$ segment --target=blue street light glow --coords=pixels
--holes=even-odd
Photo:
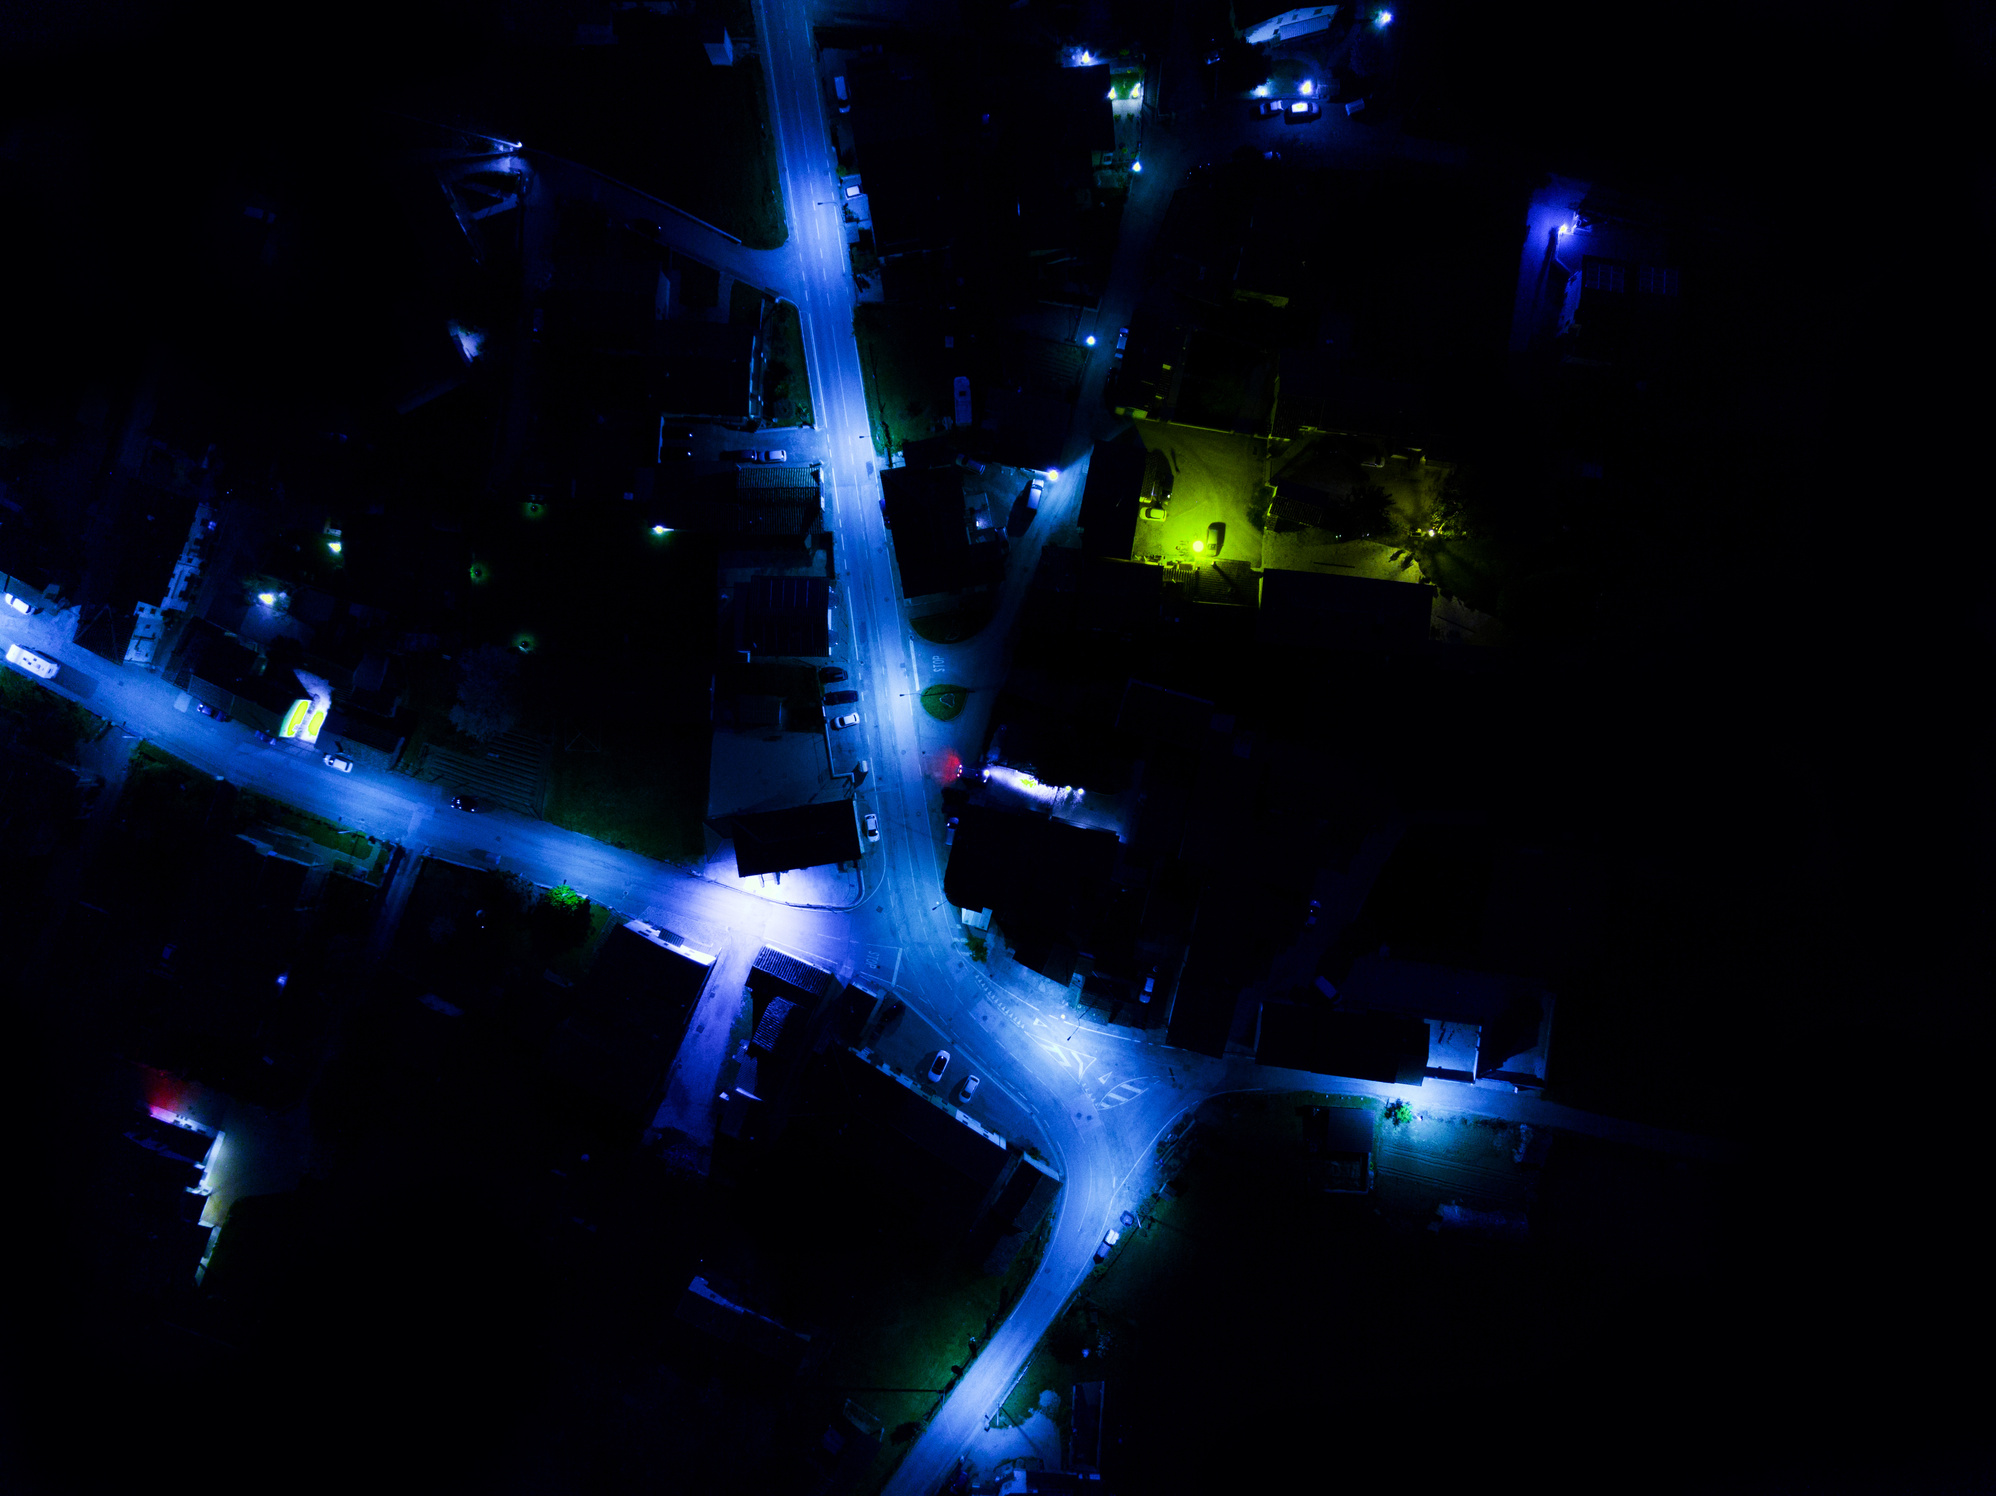
[[[1376,19],[1376,25],[1382,29],[1390,24],[1393,19],[1393,13],[1389,10],[1381,10]]]

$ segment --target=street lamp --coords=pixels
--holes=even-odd
[[[1139,158],[1138,160],[1133,160],[1131,169],[1133,173],[1140,174],[1143,170],[1143,164]]]
[[[1092,334],[1085,336],[1085,342],[1087,346],[1094,346],[1096,343],[1096,337]]]

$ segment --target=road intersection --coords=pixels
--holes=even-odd
[[[867,896],[850,910],[798,907],[723,887],[549,824],[504,812],[468,815],[449,809],[447,789],[358,764],[350,774],[329,772],[316,749],[259,745],[245,728],[201,716],[159,675],[99,659],[74,644],[74,614],[0,620],[0,643],[18,642],[62,664],[52,688],[203,771],[418,853],[569,885],[602,904],[668,928],[737,967],[767,942],[890,985],[972,1072],[1032,1119],[1039,1147],[1063,1178],[1046,1252],[1025,1292],[964,1373],[887,1487],[894,1494],[936,1491],[948,1478],[977,1430],[990,1421],[1038,1342],[1094,1267],[1093,1252],[1107,1226],[1149,1193],[1156,1141],[1210,1094],[1247,1089],[1306,1089],[1385,1097],[1412,1090],[1257,1067],[1243,1057],[1220,1059],[1163,1048],[1146,1035],[1083,1021],[1066,990],[1008,962],[989,967],[969,959],[957,913],[941,893],[945,854],[937,830],[939,775],[925,760],[918,688],[938,672],[925,672],[900,607],[853,328],[855,301],[835,189],[835,166],[806,0],[778,0],[757,8],[790,241],[778,252],[733,252],[744,273],[798,305],[818,429],[785,444],[821,464],[865,723],[883,837],[870,856]],[[1421,1106],[1601,1133],[1655,1146],[1696,1147],[1695,1141],[1564,1109],[1532,1097],[1432,1081],[1419,1092]],[[1182,164],[1158,141],[1155,170],[1134,191],[1104,319],[1129,316],[1145,251]],[[1078,506],[1082,461],[1048,492],[1032,549]],[[1093,368],[1075,425],[1075,457],[1085,459],[1102,368]],[[875,957],[893,951],[891,974]]]

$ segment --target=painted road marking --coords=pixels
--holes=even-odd
[[[1134,1100],[1143,1095],[1154,1081],[1154,1078],[1146,1078],[1142,1081],[1125,1081],[1119,1084],[1096,1103],[1098,1109],[1118,1106]]]

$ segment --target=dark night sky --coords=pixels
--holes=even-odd
[[[1985,1057],[1991,809],[1987,707],[1996,634],[1985,465],[1991,208],[1992,6],[1965,3],[1910,17],[1885,7],[1792,4],[1645,12],[1639,30],[1609,9],[1413,3],[1405,46],[1454,92],[1481,148],[1677,190],[1762,226],[1767,278],[1812,366],[1794,390],[1817,440],[1794,456],[1784,550],[1742,609],[1739,645],[1713,664],[1708,720],[1674,724],[1671,741],[1726,733],[1772,800],[1802,805],[1836,875],[1811,882],[1808,900],[1772,901],[1756,957],[1777,956],[1745,1029],[1757,1042],[1721,1062],[1765,1067],[1766,1101],[1741,1123],[1748,1174],[1731,1222],[1752,1268],[1720,1290],[1750,1335],[1711,1347],[1711,1367],[1671,1366],[1659,1378],[1712,1376],[1725,1397],[1759,1400],[1802,1438],[1855,1433],[1888,1465],[1894,1448],[1959,1449],[1979,1416],[1960,1358],[1987,1344],[1986,1301],[1962,1296],[1970,1262],[1961,1238],[1982,1174],[1957,1156]],[[52,2],[0,7],[0,132],[24,192],[0,211],[0,284],[8,288],[0,389],[15,392],[173,321],[175,287],[202,267],[178,262],[169,233],[216,162],[259,131],[320,139],[336,172],[339,111],[401,90],[480,19],[481,7],[184,7]],[[12,1279],[0,1447],[15,1444],[29,1385],[91,1386],[103,1345],[87,1306],[65,1302],[45,1267]],[[62,1195],[47,1177],[82,1106],[66,1089],[76,1071],[40,1065],[15,1109],[41,1143],[14,1189],[16,1251],[36,1246],[38,1208]],[[13,991],[16,1055],[74,1040]],[[190,1427],[169,1463],[230,1483],[204,1428]],[[40,132],[32,120],[45,112],[90,120],[88,147]],[[1831,930],[1862,953],[1831,968],[1810,955]],[[80,1439],[110,1409],[69,1405]],[[1686,874],[1725,882],[1717,851]],[[1740,358],[1786,360],[1794,348],[1741,348]],[[1733,910],[1751,923],[1750,890],[1732,890]],[[1601,1469],[1600,1489],[1624,1489],[1616,1468]]]

